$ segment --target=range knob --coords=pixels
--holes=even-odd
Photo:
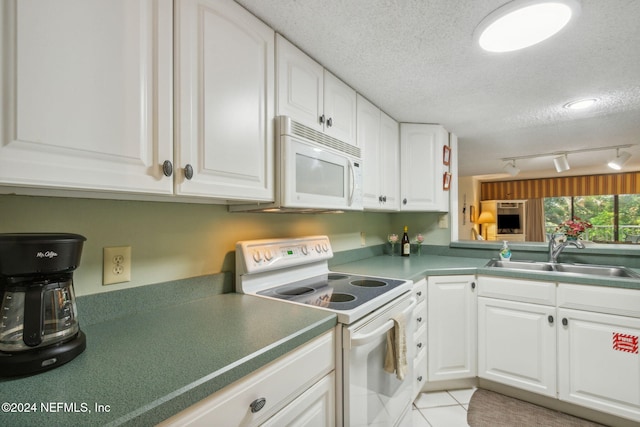
[[[304,246],[301,246],[301,250],[302,254],[306,256],[307,254],[308,256],[308,249],[306,245],[302,245]]]
[[[316,252],[321,253],[321,247],[320,243],[317,243],[315,246],[315,248]]]
[[[268,262],[269,261],[273,259],[273,255],[270,249],[266,249],[265,254],[265,258]]]
[[[322,243],[322,248],[323,252],[328,252],[328,245],[326,243]]]
[[[260,251],[255,250],[257,251],[253,251],[252,257],[255,262],[258,263],[262,260],[262,256],[260,252]]]

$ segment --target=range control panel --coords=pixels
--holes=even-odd
[[[331,259],[333,254],[328,236],[311,236],[302,238],[264,240],[244,241],[236,243],[236,250],[237,268],[241,269],[242,274],[249,274],[268,271]]]

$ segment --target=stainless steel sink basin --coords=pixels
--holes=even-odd
[[[491,260],[485,267],[492,267],[514,269],[522,270],[541,271],[554,271],[552,264],[543,262],[527,261],[511,261]]]
[[[576,275],[585,275],[603,277],[628,278],[640,279],[640,274],[633,271],[622,266],[613,266],[584,264],[562,263],[537,262],[533,261],[512,261],[490,260],[485,267],[496,268],[501,268],[513,270],[538,271],[541,272],[553,272]]]

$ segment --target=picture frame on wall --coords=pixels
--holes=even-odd
[[[443,189],[444,191],[448,191],[450,189],[451,179],[451,175],[449,172],[445,172],[443,176]]]
[[[443,147],[443,164],[447,166],[450,165],[451,151],[450,147],[446,145],[444,146]]]

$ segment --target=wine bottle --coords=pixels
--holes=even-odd
[[[401,256],[408,257],[410,254],[410,241],[407,232],[408,232],[408,228],[406,225],[404,228],[404,232],[401,243]]]

